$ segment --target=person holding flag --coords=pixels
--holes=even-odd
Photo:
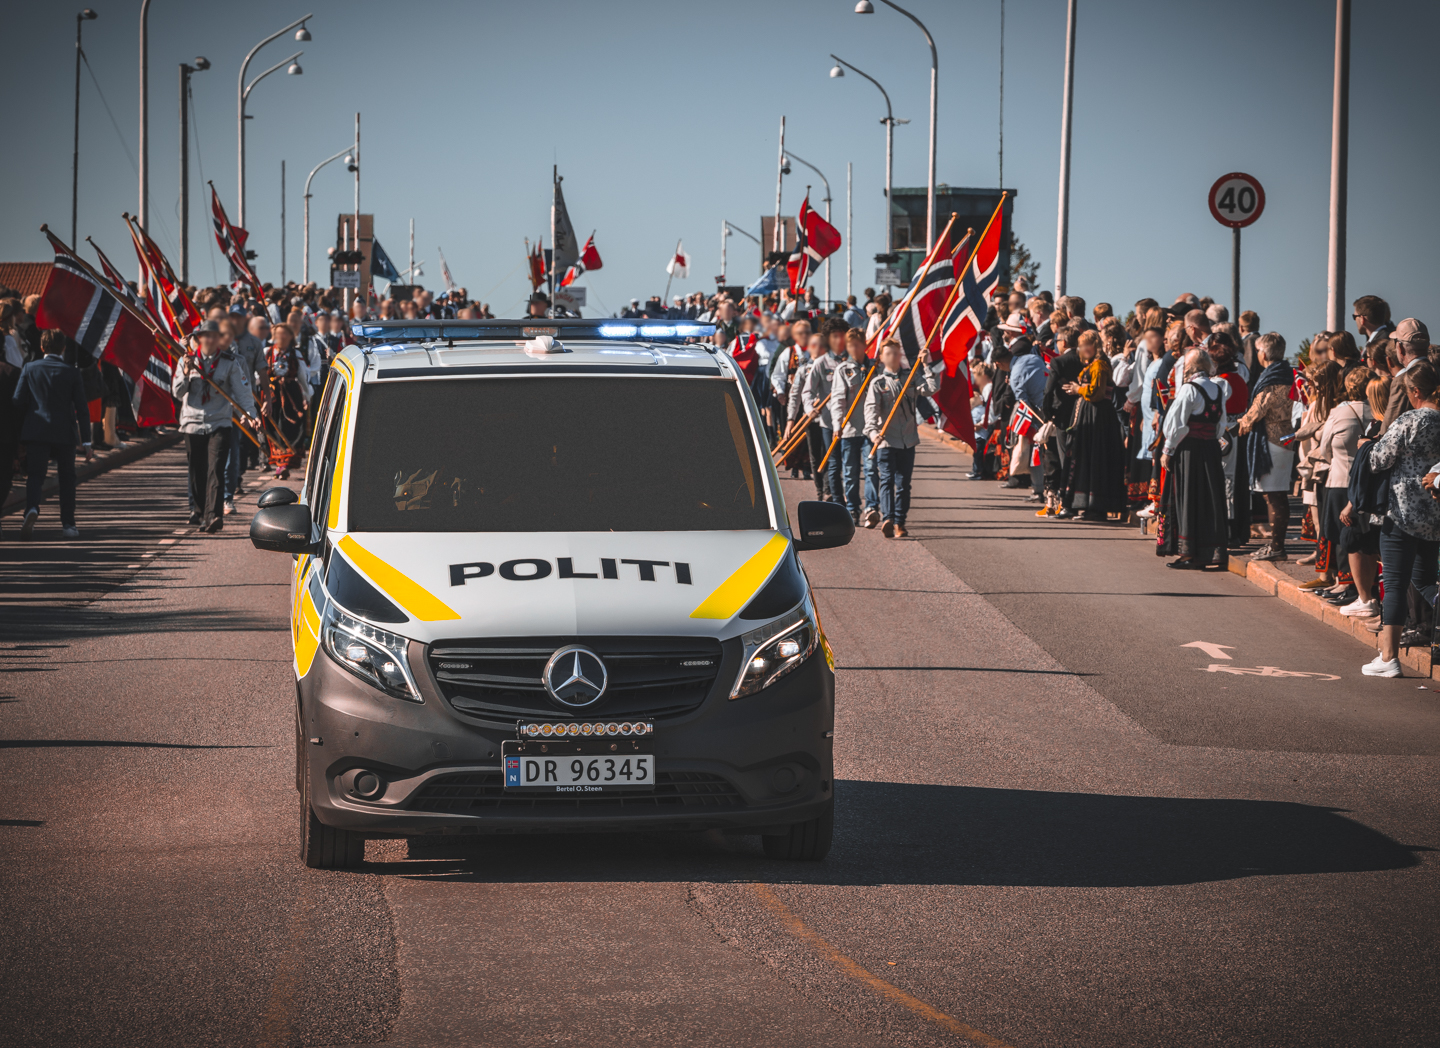
[[[185,439],[191,486],[197,507],[189,522],[200,525],[202,531],[213,533],[223,528],[225,487],[223,474],[228,465],[233,431],[232,425],[233,403],[245,414],[241,424],[248,424],[256,410],[247,370],[232,349],[221,349],[223,341],[218,322],[211,320],[202,322],[195,334],[198,352],[185,356],[174,370],[172,393],[180,403],[179,427]]]
[[[838,448],[833,443],[826,453],[841,461],[841,483],[835,501],[845,503],[855,524],[875,528],[881,520],[878,504],[878,478],[874,473],[874,459],[868,455],[868,440],[864,432],[863,402],[877,366],[867,355],[864,333],[853,327],[844,332],[846,359],[836,367],[832,376],[830,410],[833,434],[838,438]],[[864,493],[866,506],[862,522],[861,481],[862,462],[864,467]]]
[[[890,338],[881,349],[880,361],[884,370],[871,381],[864,404],[864,430],[877,450],[880,513],[882,518],[882,532],[886,538],[905,537],[916,446],[920,443],[916,418],[919,398],[939,391],[939,380],[930,367],[930,352],[922,349],[918,368],[906,374],[903,349],[898,338]]]

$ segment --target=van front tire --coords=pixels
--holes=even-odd
[[[310,777],[307,758],[303,763],[302,788],[300,792],[300,851],[302,860],[307,867],[314,869],[347,869],[360,865],[364,858],[364,838],[350,832],[326,826],[318,820],[310,803]]]
[[[767,858],[795,861],[819,861],[824,859],[831,848],[834,824],[834,802],[833,797],[820,817],[803,822],[792,824],[786,833],[762,836],[763,847]]]

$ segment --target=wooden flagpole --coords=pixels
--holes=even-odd
[[[911,383],[922,361],[927,354],[933,337],[942,324],[963,282],[963,275],[957,275],[950,294],[921,346],[921,350],[905,381],[879,434],[882,438]],[[980,245],[1002,210],[1009,192],[1003,192],[999,203],[979,238],[975,241],[964,266],[957,274],[962,274],[970,268]],[[874,457],[878,447],[878,441],[872,448],[870,457]]]
[[[892,316],[902,316],[904,311],[908,308],[918,290],[923,279],[936,260],[933,253],[925,260],[920,271],[912,281],[912,285],[907,291],[898,307],[892,311]],[[936,246],[944,242],[957,217],[953,211],[948,222],[935,242]],[[867,354],[872,345],[878,344],[882,333],[885,329],[883,324],[877,330],[873,340],[867,341]]]
[[[831,442],[816,471],[822,470],[840,439],[844,428],[856,407],[863,399],[870,381],[874,373],[876,365],[872,362],[853,400],[842,421],[840,428],[836,430]]]
[[[170,356],[172,365],[185,355],[183,346],[179,346],[181,353],[177,356],[173,348],[178,345],[169,335],[158,330],[149,319],[136,310],[121,294],[111,292],[119,305],[145,326],[157,340],[158,345]],[[57,239],[54,243],[69,257],[84,269],[86,273],[102,287],[109,287],[109,281],[99,274],[82,258],[72,251]],[[249,418],[248,414],[216,384],[202,373],[201,377],[209,384],[245,419]],[[241,429],[259,447],[259,441],[249,432],[248,428],[242,425]],[[43,224],[40,228],[43,233],[50,234],[48,224]]]
[[[805,416],[804,421],[785,437],[777,448],[772,451],[772,455],[778,455],[782,460],[798,446],[805,432],[818,416],[832,397],[828,395],[818,403],[813,411]]]

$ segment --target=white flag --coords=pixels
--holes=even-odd
[[[437,251],[441,262],[443,279],[448,291],[452,292],[456,290],[457,286],[453,280],[442,251],[437,246]]]
[[[689,257],[683,251],[683,244],[677,241],[677,248],[666,268],[671,277],[688,278]]]

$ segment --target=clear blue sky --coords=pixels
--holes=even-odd
[[[664,264],[679,237],[695,262],[679,292],[714,288],[722,218],[758,235],[759,215],[773,209],[777,118],[788,116],[788,145],[829,176],[843,234],[846,162],[854,162],[854,291],[870,284],[884,233],[882,99],[862,78],[828,79],[832,51],[880,79],[909,125],[896,129],[896,185],[924,185],[929,54],[914,24],[879,4],[875,16],[854,16],[852,0],[582,3],[566,0],[501,3],[248,0],[246,4],[151,2],[152,230],[172,260],[178,232],[177,63],[203,53],[214,66],[192,80],[201,140],[192,155],[191,279],[207,284],[225,271],[210,238],[201,166],[235,214],[235,82],[244,53],[265,34],[312,10],[312,42],[275,41],[252,64],[252,75],[303,47],[303,77],[271,76],[253,91],[249,109],[249,224],[262,280],[279,279],[280,160],[288,162],[288,276],[301,274],[301,187],[308,169],[349,142],[354,110],[363,111],[363,201],[389,254],[403,267],[411,216],[429,287],[440,285],[435,247],[443,248],[456,279],[501,314],[515,314],[526,292],[522,238],[548,232],[550,164],[559,162],[577,233],[594,231],[606,266],[583,281],[609,310],[664,289]],[[1332,0],[1079,0],[1069,288],[1125,312],[1143,294],[1168,302],[1183,290],[1228,299],[1230,234],[1208,215],[1204,194],[1220,173],[1247,170],[1266,185],[1268,210],[1245,234],[1243,303],[1293,342],[1324,326],[1333,10]],[[1427,64],[1440,45],[1440,4],[1415,0],[1367,0],[1354,4],[1348,298],[1375,292],[1436,327],[1440,215],[1433,189],[1440,162],[1440,83]],[[45,259],[41,221],[68,232],[73,90],[73,10],[12,0],[5,7],[0,89],[11,114],[0,179],[0,261]],[[1041,285],[1053,283],[1064,0],[1006,0],[1005,183],[1018,191],[1015,230],[1042,262]],[[136,208],[138,0],[92,0],[101,18],[86,24],[86,50],[119,127],[118,136],[87,73],[82,81],[80,227],[128,269],[131,259],[119,213]],[[939,180],[985,187],[997,182],[999,0],[912,0],[911,9],[930,26],[940,52]],[[350,209],[351,181],[337,162],[315,178],[311,271],[322,274],[338,211]],[[730,240],[730,278],[747,282],[758,274],[758,251],[738,235]],[[785,210],[793,215],[809,173],[801,167],[786,183]],[[843,247],[832,287],[845,290]]]

